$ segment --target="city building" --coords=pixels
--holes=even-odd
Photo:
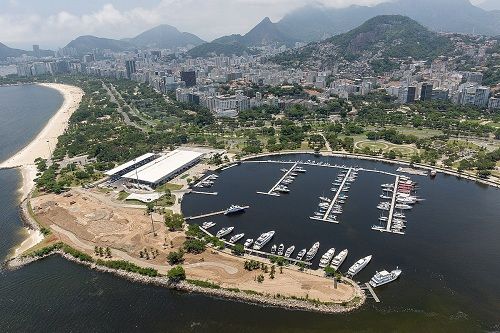
[[[421,89],[420,100],[423,101],[428,101],[432,100],[433,88],[433,84],[427,83],[423,83]]]
[[[132,74],[136,73],[136,64],[135,60],[126,60],[125,64],[126,70],[126,74],[129,79],[132,77]]]
[[[182,71],[180,77],[181,75],[181,81],[185,82],[185,84],[187,88],[192,87],[196,85],[196,72],[194,71]]]

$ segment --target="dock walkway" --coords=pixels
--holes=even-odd
[[[220,210],[222,211],[213,212],[200,215],[196,216],[187,217],[184,219],[188,220],[191,220],[203,218],[212,216],[224,214],[226,210]],[[247,209],[251,206],[242,206],[243,209]]]

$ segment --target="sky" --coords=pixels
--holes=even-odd
[[[41,48],[52,49],[63,47],[71,40],[81,35],[94,35],[99,37],[116,38],[132,37],[159,24],[169,24],[183,31],[194,33],[203,39],[209,41],[221,36],[234,33],[245,33],[267,16],[275,23],[287,13],[297,8],[310,4],[318,4],[334,7],[345,7],[353,4],[362,5],[373,5],[391,0],[139,0],[0,0],[0,42],[12,47],[28,49],[34,44],[40,44]],[[500,2],[500,0],[471,0],[475,4],[483,2]]]

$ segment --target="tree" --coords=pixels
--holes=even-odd
[[[167,275],[169,282],[173,283],[177,283],[186,278],[185,270],[184,270],[182,266],[177,266],[172,268],[168,271]]]
[[[178,214],[174,213],[172,214],[166,214],[165,217],[165,223],[170,232],[171,231],[181,230],[183,225],[184,221],[182,214]]]
[[[232,253],[239,256],[243,255],[245,253],[244,246],[241,244],[235,244],[232,248]]]
[[[183,250],[181,248],[179,251],[175,251],[171,252],[167,255],[167,260],[170,265],[174,265],[182,263],[184,260],[183,256],[184,254]]]
[[[329,266],[328,266],[323,270],[325,270],[325,274],[327,277],[331,277],[335,275],[336,271],[333,267]]]
[[[186,252],[195,254],[199,254],[205,251],[206,244],[203,240],[195,239],[187,239],[184,243],[183,247]]]

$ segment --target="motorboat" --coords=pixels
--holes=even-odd
[[[346,258],[348,254],[348,250],[346,249],[344,249],[335,256],[332,260],[330,264],[330,266],[336,270],[340,267]]]
[[[228,228],[223,228],[219,230],[216,234],[216,237],[219,238],[223,237],[227,235],[233,231],[234,229],[234,227],[226,227]]]
[[[330,263],[333,257],[335,252],[335,248],[330,248],[321,258],[320,260],[319,267],[323,268],[327,267]]]
[[[238,241],[239,240],[244,237],[244,233],[239,233],[241,234],[237,234],[231,237],[229,241],[230,243],[234,243]]]
[[[372,255],[370,255],[368,256],[358,260],[357,262],[350,267],[348,271],[348,275],[352,277],[359,273],[371,260],[372,259]]]
[[[378,287],[385,284],[389,283],[395,280],[401,275],[402,271],[397,267],[396,269],[390,272],[383,270],[379,272],[377,271],[376,273],[369,282],[369,284],[373,287]]]
[[[252,239],[246,239],[246,241],[244,243],[244,247],[248,248],[249,247],[251,246],[254,240]]]
[[[278,247],[277,254],[281,256],[283,255],[284,251],[284,244],[281,243]]]
[[[294,251],[295,249],[295,246],[293,245],[289,247],[288,247],[285,252],[284,255],[284,256],[288,258],[288,256],[289,258]]]
[[[306,254],[306,261],[311,261],[315,256],[316,255],[319,248],[320,244],[321,243],[317,242],[313,244],[313,245]]]

